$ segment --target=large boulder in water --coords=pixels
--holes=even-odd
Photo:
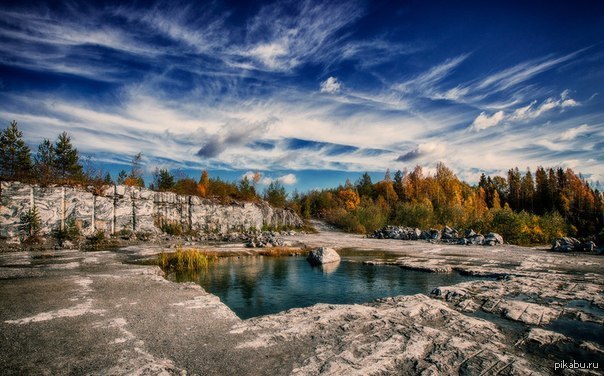
[[[339,262],[341,259],[337,252],[333,249],[324,247],[320,247],[311,251],[308,256],[307,259],[308,262],[314,265],[319,265],[331,263]]]

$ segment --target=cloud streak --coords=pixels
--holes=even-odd
[[[577,47],[541,48],[524,54],[517,51],[493,57],[478,43],[467,44],[458,36],[426,38],[422,35],[438,35],[413,19],[414,5],[401,5],[400,12],[379,10],[379,3],[305,1],[236,5],[219,1],[198,5],[157,1],[145,7],[130,5],[63,4],[55,7],[34,7],[27,4],[0,5],[0,121],[18,120],[33,148],[44,137],[53,139],[65,129],[81,151],[113,163],[127,163],[131,156],[141,150],[151,164],[240,171],[266,170],[266,177],[294,187],[302,183],[298,170],[378,171],[418,164],[430,167],[440,159],[465,176],[476,176],[476,169],[494,171],[521,164],[554,165],[566,157],[591,176],[604,176],[602,143],[604,122],[603,99],[596,94],[603,81],[598,64],[603,48],[598,44],[572,51]]]

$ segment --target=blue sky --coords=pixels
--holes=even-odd
[[[157,167],[180,169],[197,177],[202,168],[231,181],[257,169],[263,173],[265,184],[277,178],[290,189],[303,190],[335,185],[369,170],[376,179],[386,171],[422,166],[429,172],[442,160],[467,182],[476,182],[480,173],[501,174],[511,167],[559,166],[572,168],[592,181],[604,180],[604,6],[591,2],[502,2],[399,1],[185,2],[43,2],[11,1],[0,4],[0,122],[6,125],[15,118],[33,149],[44,137],[53,139],[65,129],[81,152],[114,172],[128,165],[132,155],[142,151],[148,172]]]

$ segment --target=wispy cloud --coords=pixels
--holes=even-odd
[[[434,66],[428,70],[411,79],[404,82],[393,85],[393,89],[408,94],[421,95],[428,98],[434,96],[437,92],[437,86],[452,73],[455,68],[459,66],[462,62],[468,58],[469,54],[464,54],[454,58],[448,59],[442,63]]]
[[[576,57],[587,49],[581,49],[571,53],[557,57],[547,57],[521,63],[486,77],[473,86],[477,89],[486,89],[498,91],[505,90],[522,83],[536,76]]]
[[[580,135],[585,133],[589,131],[590,127],[586,124],[583,124],[577,127],[571,128],[561,134],[559,138],[562,141],[568,141],[573,140]]]
[[[471,130],[478,131],[493,127],[505,121],[512,122],[525,121],[535,119],[555,109],[563,110],[567,108],[579,106],[579,102],[569,97],[569,90],[564,90],[561,94],[559,98],[554,98],[550,97],[544,100],[541,104],[537,106],[537,101],[533,101],[527,105],[517,108],[507,115],[501,110],[489,115],[485,112],[480,113],[469,127]]]
[[[596,85],[598,78],[565,77],[586,63],[587,56],[599,61],[589,48],[567,53],[561,48],[536,58],[513,53],[489,61],[480,46],[465,53],[453,39],[454,48],[440,40],[418,40],[393,23],[383,26],[371,19],[378,4],[354,2],[322,2],[306,0],[236,6],[218,1],[192,5],[185,2],[154,1],[149,6],[63,3],[55,7],[0,6],[0,64],[12,73],[0,75],[0,121],[18,120],[32,146],[44,137],[52,138],[65,129],[82,152],[113,163],[127,163],[132,155],[142,150],[150,165],[235,170],[266,170],[264,183],[275,180],[287,185],[300,185],[298,170],[374,171],[417,164],[429,167],[441,159],[465,176],[476,176],[478,169],[497,172],[518,164],[551,165],[566,157],[592,175],[604,175],[602,155],[604,131],[602,104]],[[391,16],[399,20],[405,17],[403,13]]]
[[[335,2],[318,3],[307,0],[304,1],[266,5],[252,18],[246,31],[248,40],[247,44],[232,47],[233,54],[251,58],[250,64],[260,64],[260,68],[264,68],[279,71],[287,71],[305,62],[323,62],[329,59],[333,54],[337,54],[337,47],[341,37],[338,32],[359,18],[362,13],[362,8],[354,2],[339,3]]]

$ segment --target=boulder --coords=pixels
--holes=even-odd
[[[596,244],[592,241],[591,241],[580,244],[576,249],[577,251],[594,252],[596,248]]]
[[[553,240],[551,250],[559,252],[571,252],[576,250],[581,244],[581,242],[575,238],[569,237],[558,238]]]
[[[455,229],[448,226],[445,226],[442,231],[441,234],[441,238],[445,240],[450,240],[459,238],[458,237],[458,231]]]
[[[339,262],[341,259],[337,252],[330,248],[325,247],[321,247],[311,251],[307,257],[307,261],[313,265],[321,265],[323,264]]]
[[[502,236],[496,233],[489,233],[485,236],[484,240],[484,244],[487,245],[492,246],[497,245],[501,245],[504,243],[503,238]]]
[[[484,243],[485,238],[483,235],[479,234],[475,234],[475,235],[466,238],[467,242],[466,244],[479,245],[483,245]]]

